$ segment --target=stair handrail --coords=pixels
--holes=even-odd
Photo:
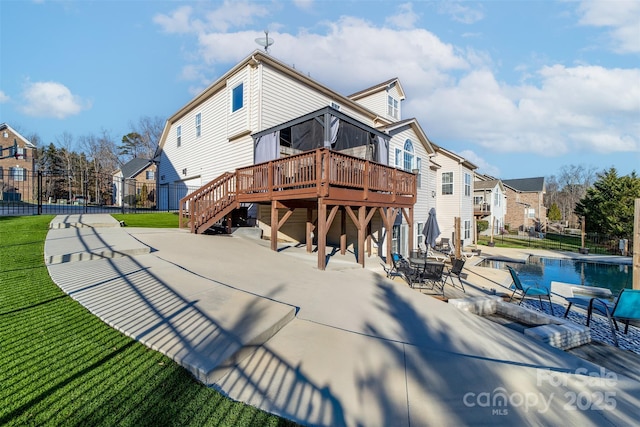
[[[183,228],[190,225],[191,232],[194,233],[197,227],[207,221],[228,206],[236,201],[236,172],[226,172],[198,189],[182,198],[179,204],[179,227]],[[184,220],[188,214],[188,219],[185,225]]]

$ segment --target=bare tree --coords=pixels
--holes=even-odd
[[[141,116],[137,123],[130,122],[129,125],[133,133],[140,135],[139,143],[140,145],[136,151],[138,155],[144,158],[151,159],[155,156],[160,139],[164,130],[165,120],[158,116],[153,117],[145,116]]]
[[[591,166],[587,167],[583,165],[570,165],[563,166],[558,177],[558,184],[560,191],[557,202],[556,202],[562,214],[563,219],[567,220],[572,225],[577,224],[577,218],[574,213],[576,205],[584,196],[587,190],[593,183],[595,179],[597,171],[597,167]]]
[[[74,177],[73,162],[76,155],[73,151],[73,136],[69,132],[65,131],[56,138],[56,144],[59,149],[59,154],[63,162],[66,170],[68,185],[68,200],[73,199],[72,185],[72,181]]]

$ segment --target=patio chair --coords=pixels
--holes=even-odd
[[[640,321],[640,290],[623,289],[618,296],[614,303],[598,298],[592,298],[589,302],[587,318],[587,327],[594,310],[607,316],[611,330],[615,345],[618,346],[618,342],[616,332],[619,330],[617,321],[622,321],[625,325],[624,333],[627,334],[630,321]]]
[[[439,242],[436,244],[435,249],[446,254],[447,254],[451,251],[450,240],[449,238],[441,238]]]
[[[543,309],[541,296],[545,296],[548,300],[550,305],[551,314],[554,315],[553,306],[551,302],[550,291],[549,289],[540,287],[536,285],[530,286],[524,286],[521,282],[515,270],[511,266],[507,266],[508,269],[512,277],[514,284],[514,290],[511,296],[509,301],[511,301],[517,292],[521,295],[520,305],[526,297],[533,297],[537,296],[540,302],[541,309]]]
[[[444,280],[443,273],[445,264],[441,262],[426,262],[423,269],[418,272],[418,276],[413,279],[420,284],[420,288],[431,289],[439,288],[444,298]]]
[[[463,290],[466,294],[463,283],[460,276],[464,267],[466,260],[464,259],[452,259],[452,268],[447,268],[447,272],[443,276],[445,284],[447,279],[451,278],[452,287],[456,288],[453,277],[457,277]]]

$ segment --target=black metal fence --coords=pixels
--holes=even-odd
[[[493,241],[497,244],[507,246],[516,246],[545,249],[562,251],[587,252],[592,254],[613,255],[632,255],[633,241],[630,235],[626,240],[620,238],[598,233],[586,233],[583,247],[582,238],[581,234],[538,233],[528,233],[525,235],[505,234],[501,234],[493,236]],[[487,236],[481,236],[480,242],[485,244],[491,239]]]
[[[180,199],[188,192],[194,190],[183,185],[164,184],[160,189],[154,181],[138,181],[113,175],[87,172],[79,176],[66,173],[58,173],[28,172],[23,169],[18,173],[12,170],[0,170],[0,215],[74,214],[85,213],[132,213],[159,212],[159,207],[164,211],[177,211]]]

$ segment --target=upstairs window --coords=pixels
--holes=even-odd
[[[408,139],[405,141],[404,148],[404,158],[403,169],[406,171],[410,171],[413,169],[414,155],[414,150],[412,142]]]
[[[397,100],[390,95],[388,97],[388,115],[392,117],[397,119],[398,117],[398,100]]]
[[[469,197],[470,195],[471,197],[471,175],[467,173],[465,173],[464,178],[464,195]]]
[[[442,175],[442,194],[445,195],[449,195],[453,194],[453,172],[443,172]]]
[[[201,135],[201,113],[197,113],[199,114],[196,114],[195,119],[196,137],[200,137]]]
[[[240,84],[233,88],[232,91],[232,112],[234,112],[242,108],[243,108],[243,83],[240,83]]]
[[[153,180],[155,179],[155,175],[154,171],[146,171],[146,179],[149,180]]]
[[[176,131],[177,143],[177,147],[180,147],[181,145],[181,126],[177,126]]]

